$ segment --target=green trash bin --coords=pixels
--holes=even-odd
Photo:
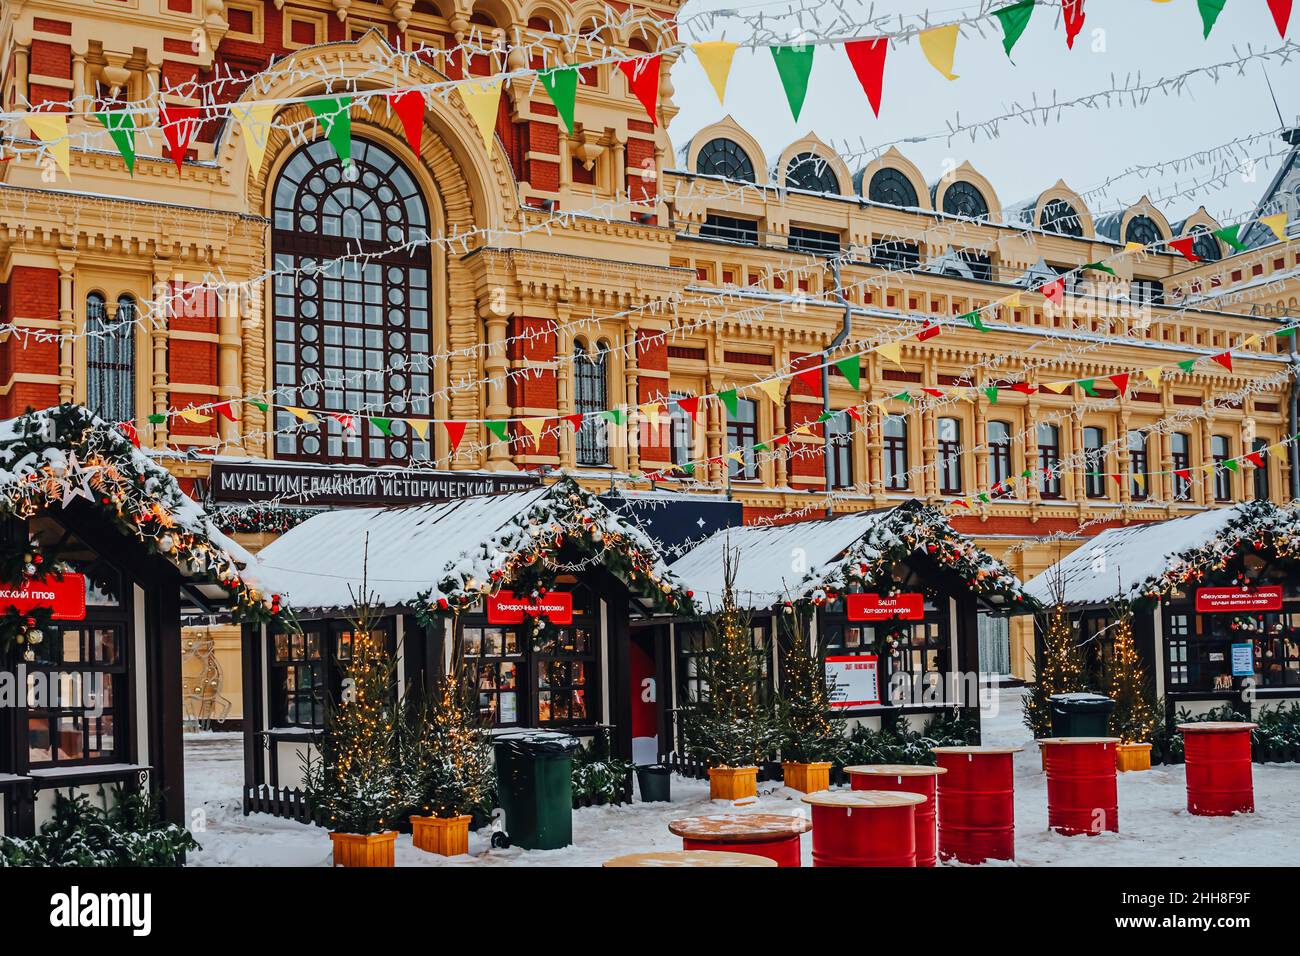
[[[1109,737],[1109,719],[1115,705],[1112,699],[1104,695],[1087,692],[1077,692],[1049,696],[1053,737]]]
[[[521,730],[503,733],[494,738],[495,763],[499,803],[505,817],[504,827],[509,844],[523,848],[544,850],[562,848],[572,844],[572,755],[579,741],[571,735],[548,731]]]

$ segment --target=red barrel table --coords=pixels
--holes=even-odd
[[[916,793],[925,797],[925,802],[917,806],[914,813],[917,867],[934,867],[937,861],[936,795],[938,777],[946,773],[945,768],[922,765],[892,764],[852,766],[845,768],[853,790],[878,790]]]
[[[1116,746],[1121,742],[1119,738],[1105,737],[1062,737],[1038,740],[1043,752],[1047,777],[1048,824],[1051,829],[1066,835],[1098,835],[1104,831],[1118,832]]]
[[[915,810],[926,798],[914,793],[873,790],[825,791],[803,795],[802,800],[812,806],[812,854],[815,867],[916,867]]]
[[[1188,812],[1192,814],[1217,816],[1254,811],[1253,784],[1251,761],[1251,732],[1258,725],[1250,722],[1225,722],[1205,721],[1177,725],[1184,737]]]
[[[659,851],[629,854],[609,859],[601,865],[606,868],[671,868],[694,867],[776,867],[776,863],[770,859],[754,855],[721,851]]]
[[[800,836],[813,826],[804,816],[770,813],[721,813],[673,820],[669,824],[670,832],[683,838],[683,850],[718,850],[736,853],[748,853],[769,858],[782,867],[801,867]]]
[[[939,779],[937,795],[938,813],[939,854],[942,859],[954,859],[963,863],[978,864],[990,859],[1014,860],[1014,788],[1013,755],[1024,748],[969,745],[933,748],[938,764],[947,773]]]

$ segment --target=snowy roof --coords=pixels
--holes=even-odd
[[[461,589],[448,582],[486,582],[504,554],[516,552],[528,542],[530,522],[548,514],[562,496],[581,495],[583,512],[605,532],[617,531],[654,559],[657,573],[672,580],[652,541],[631,522],[626,521],[568,479],[521,492],[463,498],[442,503],[402,507],[347,509],[320,513],[282,535],[256,555],[260,575],[296,608],[334,609],[351,605],[350,589],[359,590],[364,569],[367,587],[383,607],[414,607],[423,603],[421,596],[434,601]]]
[[[1065,604],[1104,604],[1122,597],[1128,599],[1135,597],[1145,583],[1169,569],[1183,552],[1200,547],[1216,538],[1231,522],[1242,518],[1252,503],[1208,510],[1179,518],[1106,530],[1026,583],[1026,591],[1045,604],[1056,603],[1053,582],[1059,578]]]

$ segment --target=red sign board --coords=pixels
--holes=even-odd
[[[553,591],[538,599],[516,595],[512,592],[503,590],[487,597],[487,619],[490,624],[505,625],[520,624],[528,617],[544,616],[555,624],[571,624],[573,620],[572,593]]]
[[[1225,588],[1198,588],[1195,596],[1196,612],[1203,613],[1248,612],[1276,611],[1282,609],[1283,591],[1282,586],[1263,586],[1252,588],[1229,587]]]
[[[924,598],[921,593],[907,592],[886,597],[874,594],[850,593],[845,595],[848,620],[852,621],[921,620],[924,616]]]
[[[83,620],[86,612],[84,575],[66,572],[60,580],[52,576],[42,581],[26,581],[19,585],[0,586],[0,614],[8,613],[11,609],[19,613],[26,613],[37,608],[52,608],[51,617],[56,620]]]

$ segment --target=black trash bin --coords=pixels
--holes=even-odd
[[[505,830],[510,844],[527,849],[558,849],[572,844],[572,755],[580,742],[571,735],[548,731],[522,730],[497,735],[494,740],[495,763],[499,803],[505,815]]]
[[[665,765],[655,764],[635,767],[638,788],[642,802],[671,802],[671,769]]]
[[[1116,703],[1107,696],[1089,692],[1077,692],[1049,696],[1053,737],[1108,737],[1109,719]]]

